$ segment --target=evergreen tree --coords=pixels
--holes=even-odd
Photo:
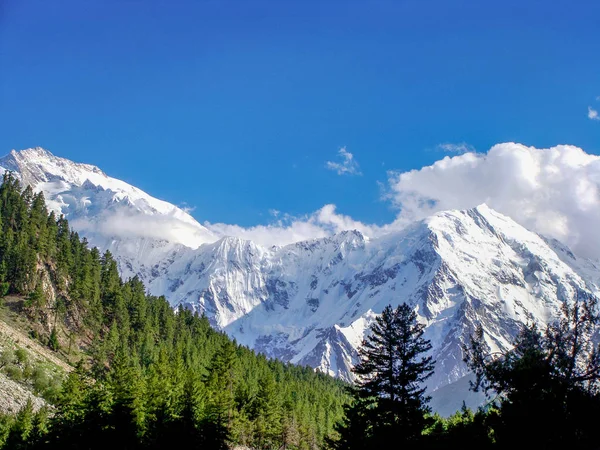
[[[112,439],[114,443],[119,445],[123,449],[135,449],[141,441],[146,431],[146,406],[144,400],[145,383],[140,371],[127,356],[124,348],[120,348],[117,353],[113,362],[112,369],[108,375],[107,383],[112,401],[110,416],[111,430],[113,434]]]
[[[206,438],[206,445],[211,446],[217,446],[222,445],[222,449],[226,449],[231,437],[231,425],[233,421],[234,411],[235,366],[235,345],[230,341],[225,341],[216,354],[211,365],[206,381],[210,394],[208,401],[207,415],[208,421],[205,421],[203,430]]]
[[[495,440],[501,448],[508,448],[517,445],[533,445],[548,448],[552,446],[592,448],[596,440],[595,420],[590,419],[600,413],[600,351],[594,340],[596,334],[599,317],[595,298],[586,295],[564,304],[561,319],[549,325],[543,333],[533,324],[523,327],[515,342],[514,348],[502,355],[491,355],[483,337],[483,332],[480,327],[465,350],[466,361],[477,376],[472,387],[475,391],[481,389],[495,396],[498,409],[498,418],[494,426]]]
[[[60,347],[60,344],[59,344],[57,332],[55,327],[53,327],[50,335],[48,339],[48,347],[54,351],[58,351]]]
[[[278,444],[281,439],[282,428],[281,419],[281,405],[274,378],[269,374],[259,380],[259,387],[258,392],[252,403],[250,418],[255,422],[254,433],[254,447],[258,449],[264,449],[279,448]]]
[[[45,404],[35,413],[33,418],[32,425],[32,431],[28,438],[29,443],[32,448],[36,445],[42,445],[46,436],[48,432],[49,414],[48,408]]]
[[[336,437],[329,437],[327,444],[332,448],[342,450],[366,450],[372,448],[373,438],[372,434],[373,432],[372,425],[374,409],[374,403],[371,399],[367,400],[361,397],[354,387],[351,391],[353,395],[353,402],[344,406],[344,416],[340,422],[335,427]]]
[[[44,292],[41,281],[36,284],[35,289],[29,294],[25,303],[26,307],[31,309],[32,312],[37,312],[46,306],[46,300]]]
[[[184,394],[184,401],[183,408],[181,412],[181,427],[177,435],[183,437],[191,448],[199,447],[202,443],[202,436],[200,430],[200,425],[205,416],[205,409],[206,393],[204,385],[198,375],[194,371],[189,371],[187,375]]]
[[[26,449],[29,447],[31,436],[34,430],[34,418],[33,405],[30,398],[18,413],[10,429],[5,445],[6,448],[15,450]]]
[[[82,427],[86,411],[86,406],[85,399],[87,392],[87,386],[85,370],[81,361],[74,371],[69,374],[62,386],[62,389],[57,402],[57,411],[53,418],[54,429],[50,433],[50,437],[53,442],[62,442],[65,447],[68,447],[70,443],[77,441],[83,432]],[[53,433],[54,430],[60,430],[58,436]]]
[[[401,443],[406,446],[417,444],[428,423],[426,416],[429,412],[428,401],[423,384],[433,373],[433,362],[431,356],[424,356],[431,348],[431,343],[423,338],[424,326],[418,323],[416,315],[406,303],[394,309],[388,305],[371,326],[367,337],[359,350],[360,362],[353,370],[357,377],[357,387],[354,392],[356,400],[346,416],[348,421],[340,430],[340,445],[347,445],[358,432],[366,435],[366,443],[370,448],[389,442]],[[354,443],[352,448],[362,448]]]

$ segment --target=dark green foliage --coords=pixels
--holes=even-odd
[[[237,444],[266,449],[276,448],[309,449],[321,445],[341,417],[348,398],[345,384],[310,369],[272,361],[232,342],[226,335],[212,330],[207,319],[184,309],[174,311],[164,297],[148,296],[138,277],[124,281],[120,278],[116,261],[108,251],[102,255],[69,229],[67,220],[48,212],[42,195],[22,188],[13,175],[6,172],[0,190],[0,281],[7,284],[10,293],[25,299],[23,311],[35,326],[31,334],[63,356],[74,352],[84,357],[76,370],[68,375],[60,392],[56,391],[53,378],[43,371],[19,362],[13,353],[0,356],[0,370],[10,369],[53,402],[55,407],[49,418],[46,410],[35,414],[28,406],[16,417],[0,416],[0,448],[120,449],[169,448],[183,439],[192,448],[218,449]]]
[[[447,419],[442,418],[438,415],[434,415],[432,425],[426,430],[422,448],[429,449],[452,449],[456,448],[484,450],[493,448],[493,432],[492,425],[496,419],[497,415],[495,410],[484,411],[482,408],[474,413],[463,404],[462,409]]]
[[[37,412],[34,412],[32,401],[28,400],[27,402],[15,416],[5,415],[0,414],[0,447],[9,449],[22,450],[37,448],[43,443],[48,430],[48,409],[44,407],[40,408]]]
[[[497,414],[490,423],[494,430],[494,440],[499,447],[532,446],[539,448],[597,448],[596,418],[600,412],[600,352],[594,341],[599,320],[596,299],[587,296],[564,304],[561,319],[547,328],[543,334],[533,324],[523,328],[512,350],[502,355],[492,355],[488,352],[481,328],[472,339],[467,351],[467,361],[475,373],[476,379],[473,388],[486,390],[496,396]]]
[[[250,417],[254,422],[254,440],[256,448],[261,449],[269,449],[275,447],[280,440],[282,429],[282,423],[281,418],[282,414],[281,403],[274,379],[271,374],[268,374],[259,380],[258,391],[250,407]]]
[[[386,307],[370,328],[370,334],[363,342],[359,352],[361,359],[359,364],[353,369],[358,378],[354,392],[355,402],[347,410],[346,422],[339,428],[340,436],[338,448],[374,448],[391,441],[406,446],[417,446],[428,423],[426,415],[429,411],[423,382],[433,374],[433,363],[430,356],[424,356],[431,348],[431,344],[422,337],[424,326],[417,322],[416,315],[407,304],[403,304],[394,310],[390,305]]]
[[[6,439],[5,447],[12,449],[24,449],[28,448],[31,440],[30,437],[34,430],[34,419],[33,406],[30,400],[28,400],[25,406],[20,410],[11,426]]]
[[[46,302],[45,295],[41,283],[37,283],[35,288],[27,297],[25,304],[26,307],[31,308],[35,310],[39,310],[45,306]]]
[[[60,347],[60,345],[58,341],[58,337],[57,335],[56,328],[53,328],[49,337],[48,342],[48,347],[54,351],[58,351]]]

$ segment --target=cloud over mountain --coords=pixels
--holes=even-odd
[[[502,143],[494,146],[486,153],[468,153],[452,157],[446,157],[427,167],[402,173],[390,173],[388,197],[400,211],[395,226],[400,227],[413,220],[425,217],[435,212],[450,209],[464,209],[483,203],[508,216],[530,229],[565,242],[583,256],[600,257],[600,198],[600,157],[588,154],[578,147],[563,144],[545,150],[514,143]]]
[[[453,157],[447,156],[426,167],[406,172],[389,172],[385,197],[398,211],[396,220],[384,226],[366,224],[338,213],[335,206],[331,204],[303,217],[289,217],[278,220],[269,225],[245,228],[234,225],[216,224],[203,224],[216,235],[232,235],[253,240],[262,245],[283,245],[300,240],[323,237],[347,229],[357,229],[367,236],[376,237],[393,230],[402,229],[409,223],[443,210],[471,208],[483,203],[508,216],[528,228],[566,243],[578,253],[588,257],[600,257],[600,183],[600,157],[589,154],[576,146],[560,145],[545,150],[516,143],[502,143],[494,146],[486,153],[467,152]]]

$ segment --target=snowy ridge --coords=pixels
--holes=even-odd
[[[56,156],[40,147],[19,151],[12,151],[0,160],[0,171],[12,170],[21,180],[24,185],[31,185],[35,191],[43,191],[49,208],[67,217],[74,228],[88,238],[91,243],[103,249],[109,249],[118,256],[127,259],[131,270],[127,275],[146,270],[162,260],[164,255],[176,251],[182,246],[197,247],[203,243],[213,241],[217,238],[183,210],[167,202],[155,198],[123,181],[110,177],[93,165],[77,163]]]
[[[15,171],[24,182],[45,193],[49,206],[68,217],[73,227],[87,237],[91,243],[114,253],[124,277],[139,275],[153,295],[165,295],[173,306],[182,305],[207,315],[214,326],[227,332],[241,343],[273,357],[310,366],[349,380],[357,349],[374,317],[388,304],[410,303],[426,327],[426,335],[432,342],[437,369],[428,386],[434,390],[463,379],[467,372],[462,359],[461,345],[480,323],[487,342],[494,351],[507,349],[521,324],[533,321],[543,325],[556,316],[562,302],[576,298],[581,292],[599,294],[600,266],[577,256],[561,243],[541,237],[484,205],[464,211],[444,211],[403,229],[378,238],[367,238],[357,231],[345,231],[332,236],[269,249],[235,237],[217,237],[181,209],[154,198],[127,183],[108,177],[99,168],[58,158],[41,148],[12,153],[0,160],[1,167]]]

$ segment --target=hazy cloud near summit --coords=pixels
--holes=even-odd
[[[305,240],[326,237],[345,230],[357,230],[368,236],[382,234],[379,227],[364,224],[349,217],[336,212],[336,206],[331,203],[312,213],[301,217],[295,217],[287,215],[271,224],[254,226],[245,228],[240,226],[220,223],[213,224],[205,222],[204,226],[216,235],[221,236],[234,236],[250,240],[260,245],[267,247],[275,245],[285,245]]]

